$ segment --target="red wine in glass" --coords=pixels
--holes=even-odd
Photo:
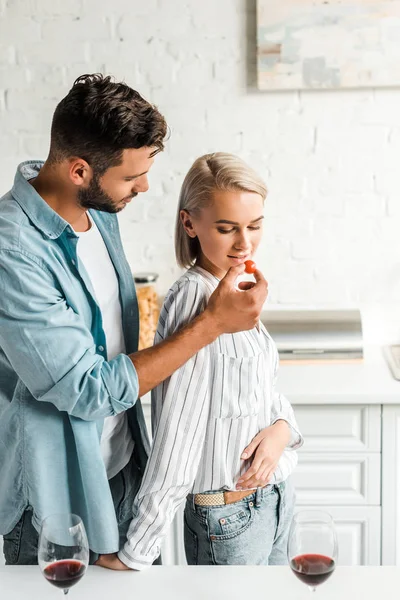
[[[66,559],[53,562],[44,568],[43,575],[53,585],[61,589],[68,589],[80,581],[86,570],[85,564],[78,560],[72,559]]]
[[[89,551],[88,542],[84,525],[80,517],[71,513],[50,515],[43,520],[39,537],[38,558],[39,565],[46,580],[55,586],[63,590],[64,594],[68,594],[70,588],[78,583],[85,574],[89,559]]]
[[[294,557],[290,562],[290,566],[294,574],[304,583],[313,588],[314,588],[327,580],[333,572],[335,568],[335,561],[331,558],[324,555],[316,554],[305,554]]]
[[[315,510],[303,510],[296,513],[293,518],[288,539],[288,562],[294,574],[313,591],[331,576],[336,566],[338,553],[337,537],[335,527],[331,515],[325,511]]]

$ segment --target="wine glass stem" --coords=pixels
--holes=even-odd
[[[66,595],[69,593],[69,588],[67,588],[63,590],[65,596]]]
[[[314,593],[316,591],[316,587],[314,586],[308,586],[309,589],[311,593]]]

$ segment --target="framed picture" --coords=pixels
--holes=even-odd
[[[308,89],[333,89],[400,86],[400,0],[257,0],[257,18],[258,88],[265,90]]]

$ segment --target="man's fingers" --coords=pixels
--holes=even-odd
[[[233,287],[235,281],[238,276],[243,273],[245,269],[244,263],[240,264],[230,268],[226,274],[222,281],[223,282],[231,287]]]
[[[242,281],[244,282],[239,282],[238,287],[240,290],[245,291],[251,289],[257,285],[253,282],[249,281]]]
[[[256,269],[253,274],[254,278],[255,278],[257,283],[262,282],[266,283],[268,286],[267,281],[263,275],[262,272],[257,269]]]
[[[264,277],[260,271],[256,270],[254,274],[255,280],[256,278],[256,283],[252,289],[251,288],[250,293],[257,295],[261,295],[262,297],[266,298],[268,294],[268,282]]]
[[[261,272],[261,271],[257,270],[252,274],[255,278],[256,282],[250,281],[244,281],[239,283],[238,285],[239,289],[244,291],[249,290],[255,287],[260,283],[264,284],[268,289],[268,283]]]

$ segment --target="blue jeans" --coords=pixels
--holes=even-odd
[[[188,496],[184,514],[184,534],[186,558],[189,565],[287,565],[287,542],[294,509],[294,490],[291,483],[288,479],[286,482],[257,489],[254,493],[235,503],[216,507],[206,507],[194,505],[194,495]]]
[[[38,533],[32,524],[32,507],[27,507],[21,518],[12,531],[3,536],[3,550],[6,565],[38,565]],[[132,516],[132,508],[134,499],[139,489],[141,480],[137,466],[132,455],[130,462],[114,477],[109,482],[112,495],[119,529],[120,548],[123,546]],[[89,561],[92,565],[98,558],[98,554],[91,551]]]

